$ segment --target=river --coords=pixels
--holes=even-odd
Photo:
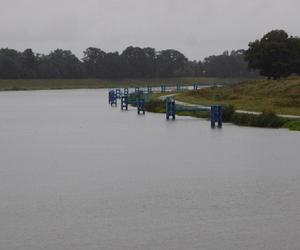
[[[51,91],[0,92],[0,249],[7,250],[95,250],[123,250],[170,249],[174,250],[207,249],[237,250],[246,249],[295,250],[300,248],[300,133],[281,129],[258,129],[225,124],[222,129],[211,129],[209,121],[179,116],[176,121],[166,121],[164,115],[147,113],[139,117],[134,109],[122,112],[119,107],[113,109],[108,105],[107,90],[55,90]]]

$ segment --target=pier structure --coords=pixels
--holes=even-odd
[[[128,106],[129,102],[128,101],[128,96],[123,95],[121,98],[121,110],[128,110]]]
[[[175,120],[176,112],[175,98],[173,97],[167,97],[166,100],[166,118],[168,121],[171,116],[173,120]]]
[[[213,128],[215,128],[217,122],[218,127],[221,128],[223,123],[223,117],[222,106],[218,105],[206,106],[192,105],[178,104],[177,105],[174,97],[167,97],[165,101],[166,103],[166,119],[169,120],[171,116],[174,121],[176,117],[176,112],[210,112],[210,116],[211,126]]]
[[[168,90],[173,92],[178,91],[182,91],[189,88],[184,88],[182,84],[170,85],[167,86],[163,84],[158,88],[150,86],[145,87],[125,88],[123,90],[119,89],[110,90],[108,93],[109,104],[112,106],[118,106],[118,99],[120,99],[121,105],[121,110],[128,110],[129,105],[135,106],[137,110],[137,114],[145,114],[145,105],[149,100],[150,94],[156,92],[160,93],[164,93],[168,91]],[[215,128],[217,122],[217,127],[221,128],[223,124],[223,110],[222,106],[218,105],[207,106],[187,104],[181,103],[176,103],[175,96],[168,96],[165,100],[166,114],[166,118],[168,121],[171,117],[172,121],[176,119],[176,113],[185,112],[210,112],[210,117],[211,127]],[[194,90],[198,90],[199,84],[195,83],[191,86]]]
[[[223,120],[222,115],[223,117],[222,106],[218,105],[213,105],[215,106],[211,106],[210,118],[211,122],[211,127],[214,128],[215,128],[216,124],[215,126],[216,122],[217,122],[219,128],[223,127],[222,126]]]

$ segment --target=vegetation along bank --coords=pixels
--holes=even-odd
[[[279,115],[291,115],[300,116],[300,76],[283,80],[259,80],[247,81],[237,84],[220,87],[214,87],[179,93],[174,93],[176,100],[193,104],[206,105],[219,104],[224,106],[224,121],[243,126],[278,128],[288,128],[291,130],[300,130],[300,119],[296,118],[282,117]],[[146,107],[148,111],[157,112],[165,112],[164,101],[159,99],[160,94],[154,94]],[[182,112],[178,115],[187,115],[195,117],[209,118],[209,112]],[[243,113],[238,111],[250,111],[247,113]],[[253,114],[252,111],[259,112],[259,114]]]

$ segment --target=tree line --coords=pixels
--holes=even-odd
[[[69,50],[56,49],[48,54],[42,54],[34,53],[32,49],[27,49],[22,52],[12,49],[4,48],[0,49],[0,78],[5,79],[68,78],[144,78],[167,77],[196,76],[219,77],[247,77],[256,76],[257,72],[248,69],[248,65],[244,58],[244,50],[238,50],[229,52],[225,51],[223,54],[210,56],[201,61],[189,61],[184,54],[176,50],[170,49],[157,51],[153,48],[142,48],[130,46],[121,53],[115,52],[105,52],[99,48],[89,47],[83,53],[83,58],[80,59]]]

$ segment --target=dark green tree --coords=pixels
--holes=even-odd
[[[145,55],[146,59],[145,71],[146,71],[144,76],[149,77],[154,77],[156,74],[156,58],[157,60],[156,54],[157,54],[155,49],[154,48],[146,47],[148,48],[143,48],[143,51]]]
[[[22,77],[25,78],[36,78],[37,74],[37,58],[32,50],[33,49],[26,49],[22,54]]]
[[[39,62],[38,73],[41,78],[78,78],[82,77],[82,67],[81,63],[77,57],[68,50],[64,50],[58,49],[45,56],[43,55],[39,57]]]
[[[118,52],[110,52],[105,55],[104,65],[103,70],[103,77],[106,78],[118,78],[123,76],[123,66],[121,62],[121,58]]]
[[[291,68],[291,72],[296,74],[300,75],[300,38],[296,37],[290,37],[289,40],[289,50],[291,51],[290,55],[292,63]]]
[[[130,47],[126,48],[121,55],[121,58],[123,66],[124,73],[126,77],[143,77],[146,75],[147,65],[147,58],[145,53],[143,49],[138,47],[134,47],[130,46]]]
[[[220,55],[216,55],[210,56],[204,59],[204,64],[203,66],[205,75],[211,77],[240,77],[245,76],[249,77],[258,75],[256,74],[258,73],[249,71],[247,63],[244,58],[244,51],[242,50],[234,50],[230,53],[227,51]]]
[[[293,38],[289,38],[288,34],[283,30],[274,30],[264,35],[262,39],[249,43],[249,47],[245,54],[245,58],[248,62],[249,68],[254,69],[260,70],[260,74],[268,77],[268,79],[272,78],[277,79],[281,77],[286,77],[290,75],[293,71],[294,66],[295,62],[295,51],[291,49]]]
[[[20,78],[22,75],[22,57],[21,53],[15,50],[6,48],[4,49],[0,49],[0,78],[6,79],[9,78]]]
[[[179,51],[170,49],[168,50],[164,50],[159,52],[157,56],[157,72],[158,76],[164,77],[168,77],[179,76],[183,74],[185,66],[188,62],[187,58],[181,53]]]

